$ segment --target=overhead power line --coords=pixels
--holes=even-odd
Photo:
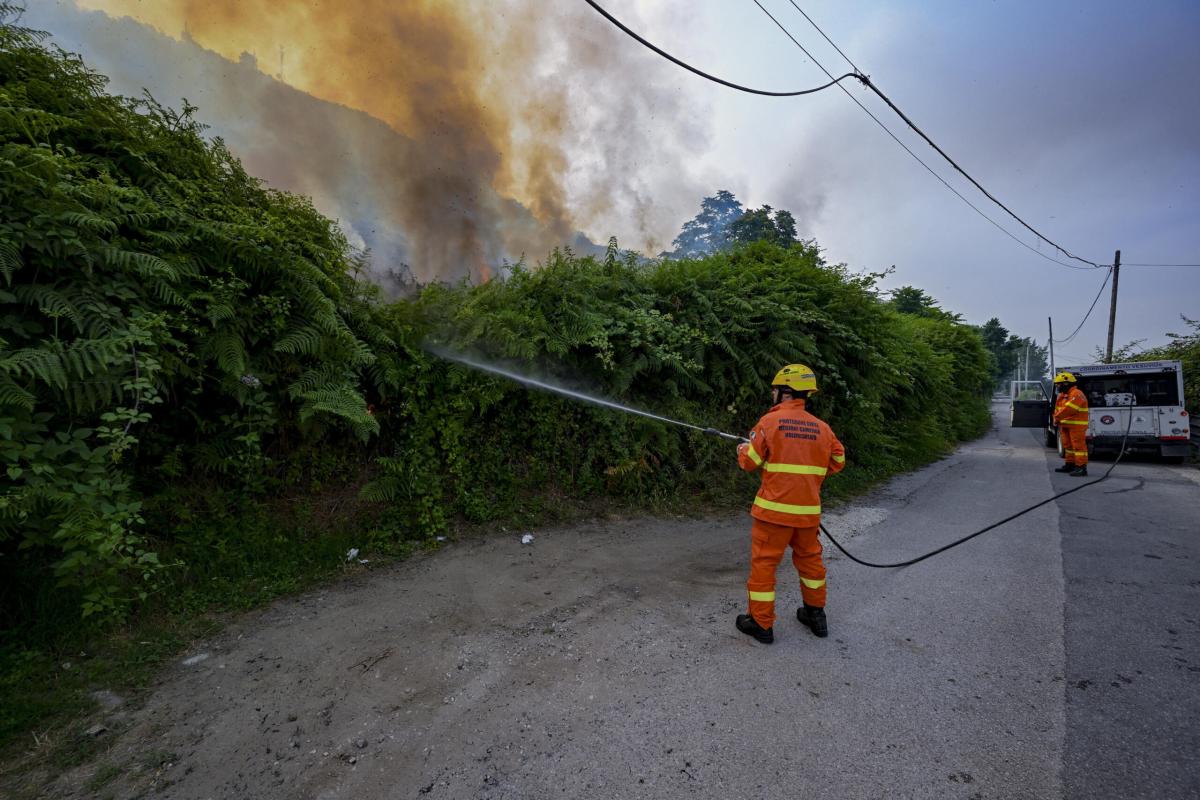
[[[1105,265],[1078,266],[1054,258],[1025,242],[984,212],[954,187],[906,144],[881,120],[846,89],[839,84],[839,88],[894,141],[947,189],[985,220],[1019,245],[1039,256],[1056,264],[1074,269],[1091,269]],[[757,0],[752,0],[796,46],[824,72],[829,75],[829,71],[794,37],[788,29]],[[860,71],[857,76],[864,85],[870,85]],[[849,64],[855,65],[843,54]]]
[[[587,3],[614,25],[629,36],[662,57],[695,74],[708,80],[742,92],[773,97],[788,97],[812,94],[828,88],[846,79],[860,79],[858,75],[850,72],[836,78],[829,74],[830,82],[823,85],[807,89],[791,91],[771,91],[749,87],[726,80],[699,69],[663,50],[647,40],[628,27],[593,0],[586,0]]]
[[[863,72],[830,38],[815,22],[812,18],[803,11],[794,1],[792,4],[796,9],[842,57],[857,73],[863,74]]]
[[[919,127],[852,62],[812,20],[794,0],[788,0],[846,60],[856,70],[856,74],[862,84],[871,90],[919,136],[958,172],[990,200],[1035,236],[1068,258],[1085,264],[1092,268],[1103,268],[1109,266],[1078,256],[1044,235],[1009,208],[968,173]],[[824,72],[829,75],[829,71],[796,39],[786,27],[767,10],[759,0],[752,0],[765,15],[772,20],[789,39]],[[851,96],[861,108],[866,109]]]
[[[841,90],[888,134],[892,139],[950,191],[979,215],[1009,238],[1040,257],[1060,265],[1077,269],[1085,269],[1054,258],[1029,245],[995,221],[950,184],[902,141],[877,117],[842,86],[840,82],[847,78],[853,78],[868,85],[865,76],[860,73],[848,73],[836,78],[809,54],[803,47],[763,6],[759,6],[809,58],[813,60],[831,80],[826,84],[811,89],[788,92],[767,91],[741,85],[718,77],[697,68],[668,53],[650,42],[625,25],[593,0],[585,0],[589,5],[620,30],[644,46],[675,64],[703,78],[736,90],[753,94],[771,96],[794,96],[814,93],[830,87],[836,84]]]
[[[752,1],[830,79],[828,83],[807,89],[788,91],[764,90],[732,82],[702,70],[674,56],[650,42],[616,18],[594,0],[585,1],[613,25],[642,45],[680,67],[709,81],[743,92],[762,96],[789,97],[813,94],[836,85],[891,138],[947,189],[985,220],[1015,242],[1040,257],[1059,265],[1079,269],[1098,269],[1112,267],[1076,255],[1040,232],[1013,211],[960,166],[885,94],[872,81],[794,0],[788,0],[794,8],[855,71],[834,77],[759,0]],[[1067,257],[1084,265],[1080,267],[1055,258],[1025,242],[984,212],[950,184],[841,84],[848,78],[856,79],[875,94],[919,136],[956,170],[991,201],[1036,237]],[[1145,267],[1183,267],[1200,268],[1200,264],[1170,263],[1131,263],[1126,266]]]
[[[1143,267],[1191,267],[1193,268],[1200,267],[1200,264],[1170,263],[1122,263],[1122,266]]]
[[[1063,339],[1053,339],[1054,343],[1061,344],[1065,344],[1071,342],[1080,331],[1094,310],[1099,299],[1113,274],[1113,270],[1111,267],[1107,272],[1103,282],[1088,310],[1081,321],[1070,335]]]

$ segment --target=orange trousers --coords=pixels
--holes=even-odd
[[[747,585],[749,596],[749,613],[762,628],[772,628],[774,620],[776,571],[788,546],[792,547],[792,560],[800,578],[803,603],[824,608],[826,600],[826,571],[821,557],[822,547],[818,537],[819,530],[817,526],[800,528],[784,526],[753,519],[751,534],[751,570]]]
[[[1063,443],[1065,463],[1080,466],[1088,466],[1088,456],[1086,435],[1087,427],[1082,425],[1072,425],[1059,423],[1059,427]]]

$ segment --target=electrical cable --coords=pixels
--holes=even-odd
[[[858,558],[845,549],[829,532],[821,522],[820,529],[833,544],[849,559],[863,566],[883,569],[898,568],[913,565],[964,543],[1047,504],[1085,488],[1096,485],[1107,479],[1124,456],[1133,416],[1133,404],[1124,407],[1129,409],[1127,427],[1122,440],[1120,451],[1112,463],[1101,477],[1056,494],[1003,519],[927,553],[904,561],[892,563],[877,563]]]
[[[815,22],[801,7],[792,1],[793,6],[842,57],[855,71],[861,74],[865,74],[838,46]]]
[[[851,61],[849,56],[841,52],[841,48],[837,46],[832,39],[827,36],[825,31],[821,30],[821,25],[817,25],[808,14],[804,13],[804,8],[800,8],[793,0],[788,0],[797,11],[799,11],[801,16],[809,20],[809,24],[815,27],[818,33],[828,42],[833,49],[838,50],[838,55],[845,59],[847,64],[853,67],[854,72],[861,74],[866,74],[861,70],[859,70],[858,65]]]
[[[629,36],[654,52],[675,64],[703,78],[736,90],[752,94],[776,97],[790,97],[816,93],[837,84],[848,78],[861,79],[855,73],[847,73],[837,78],[829,74],[830,82],[814,88],[792,91],[772,91],[753,88],[731,82],[701,70],[670,54],[648,41],[624,24],[593,0],[585,0],[589,5],[614,25]]]
[[[916,133],[957,171],[990,200],[1039,239],[1045,242],[1070,259],[1087,264],[1094,268],[1106,266],[1074,254],[1044,235],[1029,224],[998,199],[956,162],[919,127],[886,95],[869,78],[858,69],[857,74],[863,85],[870,89],[886,104]],[[840,54],[842,52],[807,15],[794,0],[789,0],[792,6],[797,9]],[[808,52],[757,0],[753,0],[788,36],[804,52],[812,58]],[[813,58],[814,62],[828,74],[824,67]],[[843,57],[853,66],[855,65],[842,53]]]
[[[788,97],[812,94],[836,85],[886,132],[892,139],[948,189],[984,219],[1018,244],[1045,259],[1060,265],[1078,269],[1096,269],[1110,267],[1076,255],[1047,237],[1026,222],[985,188],[956,162],[921,129],[886,95],[870,79],[794,0],[788,1],[855,71],[835,77],[757,0],[752,1],[831,79],[828,83],[808,89],[789,91],[776,91],[759,89],[738,84],[708,73],[674,56],[650,42],[631,29],[593,0],[585,0],[589,5],[620,30],[644,46],[675,64],[705,79],[739,91],[763,96]],[[915,132],[956,170],[990,200],[1038,238],[1069,258],[1088,266],[1077,267],[1045,254],[1018,238],[972,203],[918,156],[880,120],[842,86],[841,82],[848,78],[854,78],[871,90]],[[1200,264],[1166,263],[1126,263],[1132,267],[1200,267]]]
[[[1092,269],[1096,267],[1082,267],[1062,261],[1046,254],[1022,240],[1000,224],[968,199],[919,156],[906,144],[884,123],[845,88],[839,84],[839,88],[894,141],[947,189],[985,220],[1010,239],[1040,257],[1059,265],[1074,269]],[[759,1],[753,0],[762,12],[772,20],[789,39],[828,76],[833,76]],[[870,85],[866,77],[860,71],[857,76],[864,85]]]
[[[825,40],[829,45],[833,47],[854,70],[859,73],[864,73],[846,54],[800,6],[793,0],[788,0],[791,4]],[[1127,263],[1122,266],[1145,267],[1179,267],[1200,268],[1200,264],[1168,263]]]
[[[1061,252],[1092,265],[1091,267],[1077,267],[1052,257],[1031,246],[1017,237],[985,213],[952,186],[905,144],[872,113],[841,85],[841,81],[850,78],[856,79],[882,96],[878,89],[871,84],[868,77],[860,72],[845,74],[836,78],[805,50],[801,44],[759,3],[759,8],[765,13],[814,61],[830,79],[829,83],[811,89],[783,92],[763,90],[734,83],[701,70],[661,49],[644,38],[628,27],[593,0],[585,0],[589,5],[615,26],[639,43],[675,64],[703,78],[736,90],[759,95],[779,97],[797,96],[816,93],[834,85],[838,86],[894,140],[950,191],[987,221],[1018,244],[1043,258],[1059,265],[1078,269],[1097,268],[1102,266],[1074,256],[1039,234],[1038,236],[1052,245]],[[837,49],[842,52],[818,27],[818,31]],[[980,186],[979,188],[994,202],[998,202]],[[843,57],[853,66],[855,65],[842,53]],[[796,6],[797,10],[804,14],[803,10]],[[1006,212],[1013,213],[1005,207]],[[885,98],[885,102],[891,103]],[[1024,224],[1023,220],[1017,219]]]
[[[1071,342],[1079,332],[1090,316],[1095,308],[1097,303],[1113,273],[1113,269],[1110,268],[1097,294],[1087,312],[1079,324],[1069,336],[1064,339],[1052,339],[1055,344],[1063,344]]]

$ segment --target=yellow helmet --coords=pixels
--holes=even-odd
[[[1060,372],[1055,376],[1054,381],[1055,384],[1069,383],[1073,384],[1077,382],[1076,376],[1074,374],[1067,372]]]
[[[796,391],[816,392],[818,390],[815,374],[809,367],[801,364],[791,364],[782,368],[775,376],[771,383],[772,386],[784,386]]]

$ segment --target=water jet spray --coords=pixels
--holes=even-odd
[[[427,345],[425,349],[436,357],[474,369],[496,375],[521,384],[587,403],[689,429],[705,434],[740,442],[749,442],[747,438],[708,427],[701,426],[670,418],[556,385],[473,359],[465,355],[437,347]]]

